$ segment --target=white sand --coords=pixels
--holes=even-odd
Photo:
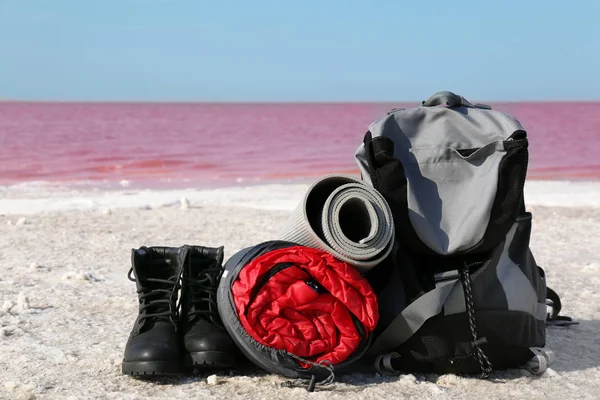
[[[84,399],[93,398],[128,399],[162,398],[177,399],[300,399],[461,398],[486,399],[531,398],[539,399],[600,398],[600,184],[571,184],[567,186],[549,182],[532,182],[528,184],[527,199],[534,216],[532,247],[538,261],[546,270],[549,283],[563,297],[564,313],[582,321],[576,328],[548,328],[548,346],[557,352],[557,361],[543,377],[536,377],[520,369],[495,374],[486,381],[449,375],[411,375],[389,378],[370,374],[339,377],[334,384],[311,394],[300,388],[281,388],[284,378],[258,373],[250,375],[218,373],[218,385],[207,384],[207,374],[153,383],[136,380],[121,374],[120,367],[124,346],[137,312],[136,286],[125,278],[130,265],[130,249],[144,245],[180,246],[185,243],[213,246],[225,245],[227,258],[242,247],[273,238],[306,189],[306,185],[273,186],[202,191],[136,192],[40,192],[38,188],[0,188],[0,329],[0,398]],[[179,202],[184,195],[190,203],[190,209],[180,209]]]

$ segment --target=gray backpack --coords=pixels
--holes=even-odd
[[[492,371],[528,364],[532,371],[543,372],[553,360],[552,352],[544,350],[546,323],[568,325],[574,323],[567,317],[558,316],[560,301],[555,293],[546,287],[544,272],[537,264],[529,248],[532,215],[526,211],[523,194],[528,158],[527,132],[515,118],[480,104],[471,104],[461,96],[448,92],[439,92],[415,108],[394,110],[372,124],[355,156],[364,180],[372,185],[385,197],[392,211],[396,230],[396,243],[391,256],[366,276],[379,295],[380,321],[370,352],[380,372],[416,371],[446,373],[482,373],[485,377]],[[548,304],[553,310],[548,314]]]

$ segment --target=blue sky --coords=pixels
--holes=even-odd
[[[405,1],[397,0],[178,0],[0,0],[0,98],[37,100],[194,101],[418,101],[439,90],[452,90],[472,99],[491,100],[600,100],[600,0],[586,0]]]

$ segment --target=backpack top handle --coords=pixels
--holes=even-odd
[[[428,99],[422,102],[422,106],[426,107],[443,106],[451,108],[456,107],[467,107],[472,108],[491,109],[491,107],[487,105],[478,103],[474,105],[467,100],[463,97],[452,92],[448,91],[441,91],[434,94]]]

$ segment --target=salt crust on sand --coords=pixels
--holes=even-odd
[[[57,188],[39,187],[32,185],[5,187],[0,187],[0,214],[36,214],[42,212],[82,211],[100,211],[107,214],[118,208],[139,208],[156,209],[166,207],[188,208],[192,202],[195,205],[240,206],[268,210],[293,210],[303,197],[309,184],[273,184],[271,185],[231,187],[215,189],[149,190],[117,190],[113,191],[87,190],[83,191]],[[528,205],[560,206],[567,207],[600,207],[600,182],[527,181],[525,188],[526,201]],[[26,218],[12,222],[18,224],[27,224]]]
[[[72,197],[60,193],[47,196],[0,191],[0,368],[0,399],[189,399],[455,399],[600,399],[600,214],[598,190],[594,184],[580,186],[568,196],[561,194],[560,185],[534,182],[528,186],[528,205],[533,214],[532,248],[539,264],[545,268],[549,284],[563,297],[564,313],[580,321],[581,325],[569,328],[548,328],[548,344],[557,354],[557,362],[540,378],[522,370],[512,370],[493,374],[489,381],[451,375],[406,375],[398,377],[383,377],[373,373],[337,377],[335,384],[310,393],[301,388],[282,388],[283,378],[245,369],[234,373],[211,371],[195,376],[152,383],[135,380],[121,374],[120,367],[124,346],[137,312],[135,285],[126,278],[130,263],[130,249],[144,245],[180,246],[185,243],[212,246],[225,245],[227,258],[243,247],[274,238],[305,190],[306,185],[275,186],[252,189],[227,189],[170,193],[145,192],[133,202],[130,195],[99,192]],[[153,207],[161,201],[174,204]],[[564,207],[547,207],[557,203]]]

